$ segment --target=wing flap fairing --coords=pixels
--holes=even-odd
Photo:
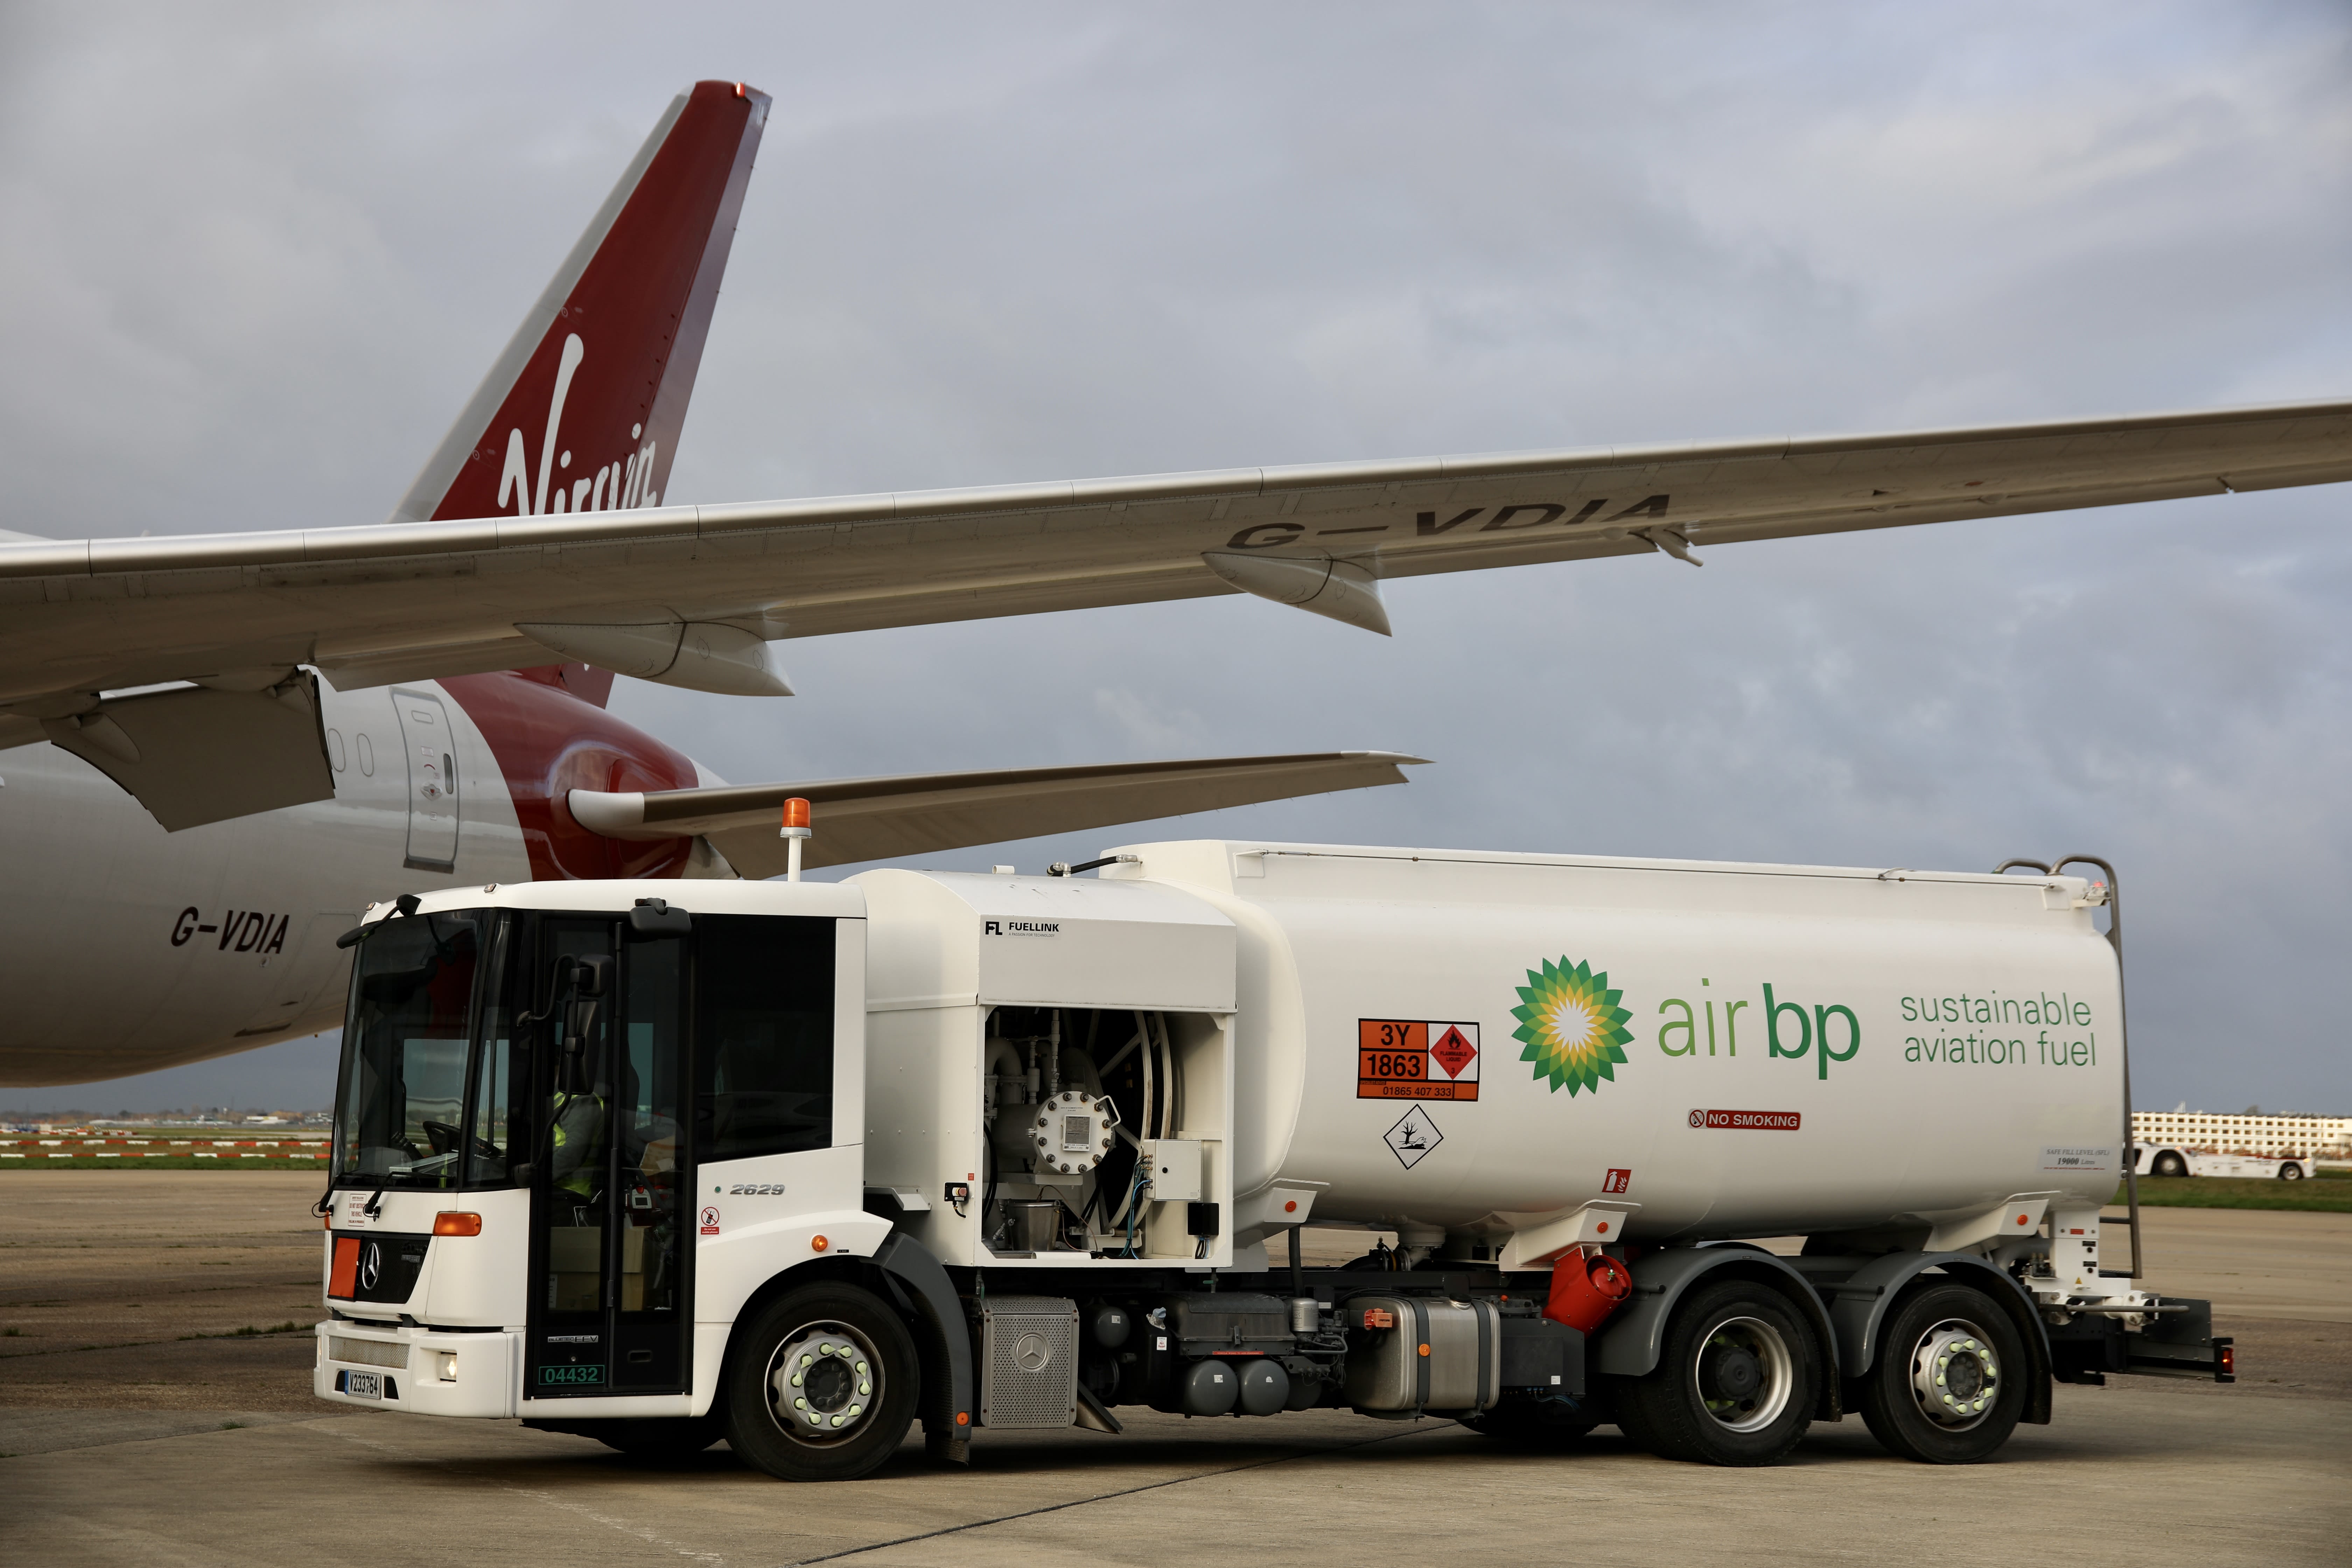
[[[270,689],[250,690],[191,687],[108,700],[81,712],[44,719],[40,728],[53,742],[91,764],[140,802],[168,833],[231,818],[331,798],[335,791],[323,740],[316,677],[297,671]]]

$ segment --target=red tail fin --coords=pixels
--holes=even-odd
[[[770,99],[740,84],[705,81],[674,101],[503,353],[393,514],[394,522],[657,505],[667,482]]]

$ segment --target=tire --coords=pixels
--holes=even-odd
[[[1885,1323],[1875,1364],[1861,1379],[1860,1410],[1870,1431],[1892,1453],[1927,1464],[1964,1464],[1983,1461],[2006,1443],[2020,1420],[2028,1390],[2030,1366],[2019,1332],[2003,1309],[1983,1292],[1963,1284],[1932,1285],[1901,1300]]]
[[[726,1435],[736,1454],[770,1476],[787,1480],[847,1480],[871,1474],[898,1449],[917,1408],[920,1372],[913,1342],[903,1321],[881,1300],[856,1286],[824,1281],[788,1292],[761,1310],[737,1339],[723,1376],[728,1409]]]
[[[2166,1151],[2157,1154],[2152,1162],[2150,1173],[2158,1177],[2175,1178],[2188,1176],[2189,1171],[2186,1161],[2178,1152]]]
[[[2282,1163],[2278,1173],[2279,1179],[2289,1181],[2298,1181],[2304,1179],[2305,1173],[2300,1163],[2294,1162],[2286,1162]]]
[[[1675,1310],[1654,1372],[1624,1382],[1615,1400],[1620,1426],[1632,1440],[1663,1458],[1731,1466],[1768,1466],[1786,1457],[1809,1427],[1822,1383],[1821,1356],[1811,1331],[1788,1299],[1770,1288],[1739,1279],[1699,1287]]]
[[[1529,1448],[1559,1448],[1577,1446],[1601,1421],[1599,1415],[1588,1409],[1567,1411],[1552,1401],[1511,1402],[1462,1421],[1463,1426],[1510,1446]]]
[[[582,1423],[576,1430],[625,1455],[646,1459],[682,1459],[702,1452],[726,1435],[724,1416],[714,1414],[699,1417],[611,1420]]]

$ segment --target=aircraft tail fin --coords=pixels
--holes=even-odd
[[[474,395],[392,514],[394,522],[615,509],[659,504],[671,466],[771,99],[739,83],[703,81],[674,100]]]

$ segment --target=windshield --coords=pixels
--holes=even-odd
[[[394,918],[379,924],[360,946],[344,1040],[332,1163],[337,1183],[435,1188],[456,1186],[461,1149],[468,1040],[484,910]]]

